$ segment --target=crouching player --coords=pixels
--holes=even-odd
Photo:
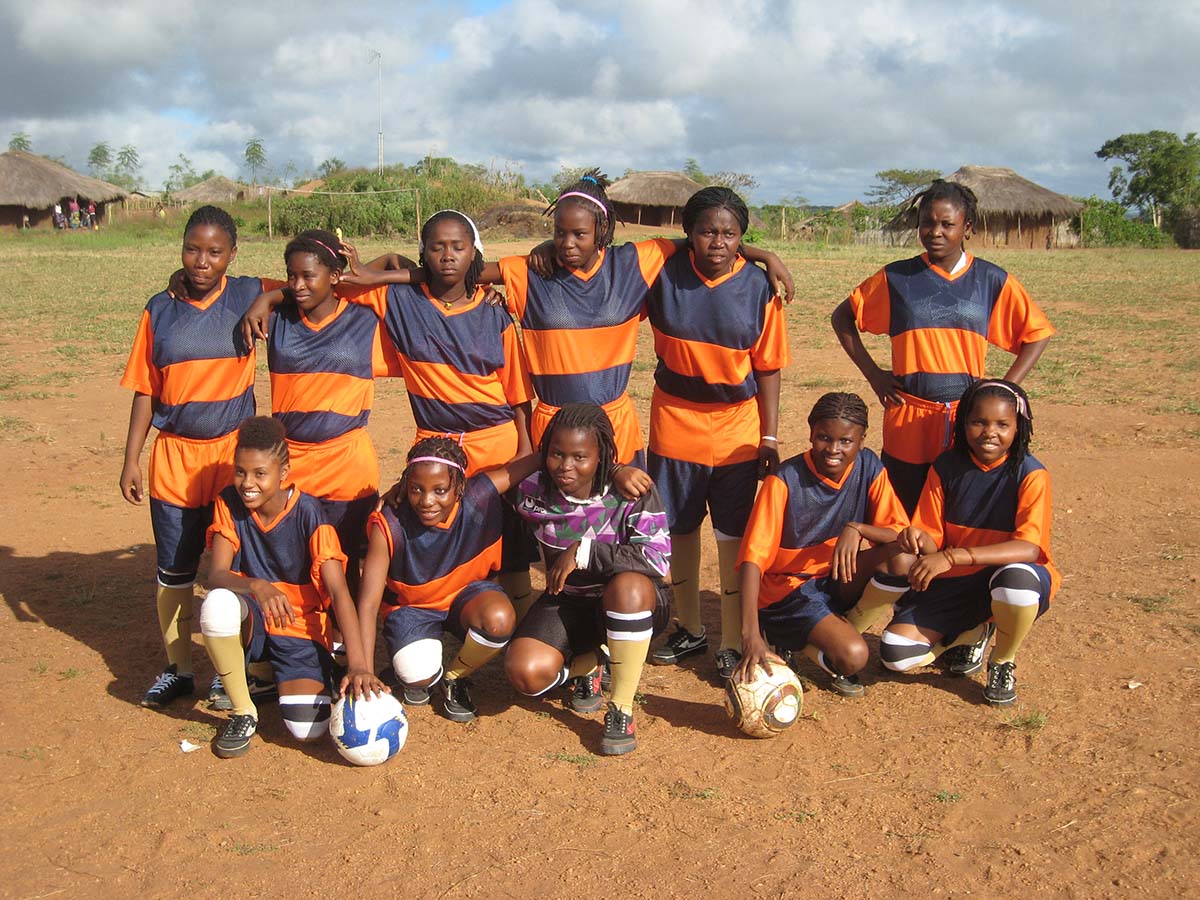
[[[361,644],[355,607],[345,581],[345,558],[333,526],[325,520],[319,500],[289,485],[288,449],[283,425],[271,417],[252,417],[239,425],[234,460],[234,483],[218,495],[208,536],[211,553],[210,590],[201,608],[200,621],[205,645],[232,704],[233,715],[215,738],[214,753],[224,759],[245,754],[257,729],[258,715],[247,684],[246,662],[270,661],[275,674],[282,718],[289,732],[300,741],[317,740],[326,729],[330,714],[330,681],[332,671],[330,605],[343,627],[349,669],[338,690],[356,696],[388,690],[371,672]]]
[[[778,471],[764,480],[754,506],[740,554],[743,656],[732,677],[749,681],[757,664],[766,663],[769,643],[779,650],[799,650],[832,676],[832,688],[844,696],[862,696],[864,689],[857,675],[867,662],[869,649],[861,636],[909,588],[904,574],[913,561],[896,542],[898,534],[909,522],[877,454],[863,446],[868,421],[866,404],[856,394],[830,393],[819,398],[809,416],[811,449],[782,463]]]
[[[538,468],[539,456],[529,453],[502,467],[467,477],[468,457],[458,442],[445,437],[427,437],[412,445],[400,483],[387,492],[388,504],[368,521],[368,548],[359,600],[360,628],[368,657],[373,657],[381,605],[385,639],[394,671],[402,685],[404,702],[411,706],[431,703],[431,693],[437,689],[439,711],[454,722],[470,722],[477,716],[467,676],[498,654],[508,643],[516,623],[515,609],[504,589],[490,578],[501,568],[503,520],[502,493]],[[447,631],[462,640],[461,650],[444,672],[442,634]]]
[[[555,413],[540,440],[540,470],[520,483],[516,498],[518,513],[532,525],[546,562],[546,590],[521,622],[506,656],[506,672],[515,688],[526,695],[538,696],[580,675],[571,704],[578,712],[596,711],[602,705],[601,682],[602,645],[607,644],[613,687],[605,718],[600,751],[607,756],[627,753],[637,748],[632,704],[652,637],[663,630],[669,615],[669,589],[664,580],[669,569],[670,541],[665,510],[647,475],[631,467],[614,466],[616,443],[613,427],[604,409],[592,403],[567,404]],[[625,499],[629,493],[642,493],[636,501]]]

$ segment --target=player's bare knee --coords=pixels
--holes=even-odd
[[[512,634],[516,625],[516,619],[515,612],[510,602],[505,598],[498,596],[494,602],[490,602],[481,609],[477,618],[477,624],[471,625],[492,640],[496,641],[507,640]]]
[[[906,576],[918,558],[914,554],[903,552],[899,552],[887,559],[883,568],[886,574],[896,576]]]
[[[533,656],[509,654],[505,661],[506,674],[514,689],[527,696],[537,696],[546,691],[558,678],[559,670],[545,661]]]
[[[840,675],[847,676],[856,674],[866,667],[869,658],[869,648],[861,638],[853,641],[848,641],[828,651],[824,651],[826,659]]]
[[[634,572],[622,572],[613,577],[606,586],[603,593],[602,604],[606,611],[622,613],[635,613],[653,609],[656,599],[654,585],[646,575]]]

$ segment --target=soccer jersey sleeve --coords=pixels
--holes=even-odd
[[[321,523],[312,533],[309,539],[309,551],[312,561],[310,576],[313,584],[323,597],[327,597],[328,593],[323,582],[321,571],[322,565],[331,560],[337,560],[344,568],[347,562],[347,557],[343,551],[335,529],[331,524]]]
[[[869,525],[898,531],[910,525],[908,515],[895,493],[886,469],[882,469],[871,485],[868,491],[871,517]]]
[[[762,331],[751,351],[752,367],[758,371],[769,371],[781,369],[787,366],[790,361],[789,348],[782,299],[774,295],[767,303],[764,312],[764,323]]]
[[[515,406],[532,400],[534,393],[526,362],[524,358],[524,352],[517,334],[516,326],[510,322],[505,328],[502,337],[504,353],[504,364],[498,372],[506,400],[510,405]]]
[[[206,545],[211,551],[214,536],[219,534],[232,544],[235,555],[240,548],[240,540],[229,509],[223,497],[218,496],[214,503],[213,520],[206,532]]]
[[[1051,336],[1055,333],[1055,329],[1018,280],[1009,274],[993,308],[987,336],[989,343],[1015,354],[1019,352],[1023,344],[1035,342]]]
[[[344,288],[340,287],[337,292],[339,296],[350,302],[370,307],[381,320],[385,317],[389,290],[388,284],[370,287],[356,287],[348,286]]]
[[[857,286],[852,292],[849,299],[859,331],[875,334],[888,334],[890,326],[890,292],[886,270],[881,270]]]
[[[739,568],[747,562],[757,565],[762,572],[768,572],[775,559],[779,548],[788,501],[788,490],[785,482],[774,474],[764,479],[753,507],[741,545],[737,564]]]
[[[1015,521],[1016,525],[1012,538],[1033,543],[1041,549],[1043,555],[1048,557],[1051,520],[1051,492],[1049,474],[1045,469],[1036,469],[1028,474],[1022,482],[1019,489]]]
[[[661,238],[657,238],[634,243],[637,252],[639,267],[647,288],[653,285],[666,262],[678,249],[673,241]]]
[[[619,543],[591,542],[586,569],[590,573],[610,578],[623,572],[638,572],[656,581],[667,577],[670,563],[670,538],[665,510],[656,489],[652,489],[630,505],[625,515]]]
[[[945,503],[944,488],[935,468],[931,466],[928,471],[925,484],[921,493],[912,523],[927,533],[939,549],[943,546],[945,530]]]
[[[505,291],[507,310],[519,320],[523,316],[528,295],[529,273],[528,261],[526,257],[520,256],[502,257],[498,262],[502,275]]]
[[[162,388],[162,374],[153,361],[153,332],[149,312],[144,309],[135,336],[134,341],[121,382],[121,386],[154,397],[160,396]]]

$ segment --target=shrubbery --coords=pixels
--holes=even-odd
[[[1139,246],[1152,248],[1170,246],[1172,242],[1171,237],[1147,221],[1129,218],[1127,208],[1115,200],[1104,200],[1094,196],[1077,199],[1084,204],[1084,209],[1071,220],[1071,230],[1081,236],[1083,244],[1088,247],[1111,246]]]

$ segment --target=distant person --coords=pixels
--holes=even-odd
[[[97,210],[95,203],[90,200],[87,207],[89,226],[94,229],[98,229],[98,223],[96,218]]]
[[[75,229],[80,228],[80,207],[77,199],[73,197],[68,201],[70,228]]]

